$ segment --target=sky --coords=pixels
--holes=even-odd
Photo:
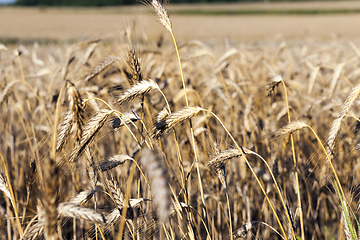
[[[6,4],[15,2],[17,0],[0,0],[0,4]]]

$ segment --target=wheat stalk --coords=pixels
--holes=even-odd
[[[57,240],[59,237],[59,233],[57,232],[58,220],[58,208],[57,210],[59,199],[58,191],[59,185],[59,174],[60,169],[56,165],[54,160],[50,158],[45,162],[43,170],[43,174],[45,183],[44,182],[45,187],[43,190],[43,196],[42,200],[44,208],[44,214],[45,212],[44,218],[45,226],[44,224],[45,238],[48,239],[52,239]]]

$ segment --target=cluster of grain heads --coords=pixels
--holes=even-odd
[[[329,164],[331,170],[334,175],[336,188],[338,188],[339,192],[340,200],[342,200],[344,204],[341,209],[342,215],[342,220],[344,223],[344,231],[346,236],[350,239],[350,231],[349,229],[351,224],[347,221],[345,224],[345,216],[349,214],[345,195],[340,181],[337,173],[332,162],[331,156],[328,152],[329,146],[326,150],[321,141],[315,132],[310,126],[299,120],[297,121],[291,122],[278,131],[277,136],[285,136],[303,128],[309,128],[315,136],[323,151],[326,156],[326,163],[321,166],[322,175],[320,176],[326,175],[324,171],[327,167],[327,164]],[[349,111],[343,108],[343,112],[344,116],[335,120],[335,124],[339,126],[333,126],[334,122],[330,131],[333,130],[337,132],[330,135],[332,136],[336,135],[340,127],[340,123],[341,119],[345,116],[345,112]],[[351,101],[352,102],[356,101],[353,99],[351,97],[348,104],[351,105]],[[354,94],[353,90],[350,95]],[[347,103],[348,101],[344,102]],[[331,144],[331,139],[330,142]]]
[[[124,57],[124,61],[118,61],[110,46],[91,41],[73,45],[64,56],[57,46],[37,50],[37,57],[43,59],[44,69],[34,67],[35,60],[27,62],[25,49],[22,55],[16,50],[7,64],[5,51],[1,53],[0,97],[1,119],[5,125],[0,130],[0,153],[4,155],[9,171],[1,169],[11,177],[0,176],[0,218],[0,236],[9,239],[21,238],[21,228],[25,231],[22,239],[50,238],[77,239],[89,237],[95,239],[128,239],[197,239],[256,238],[293,239],[297,236],[307,239],[345,238],[353,238],[346,214],[352,219],[350,208],[346,207],[334,214],[329,204],[337,203],[317,181],[333,172],[317,173],[323,162],[318,159],[327,154],[329,164],[333,158],[342,185],[348,187],[359,178],[358,153],[351,150],[358,137],[345,117],[358,110],[359,51],[354,43],[355,57],[344,44],[339,44],[339,53],[334,47],[335,41],[322,44],[322,50],[306,40],[294,43],[271,41],[242,43],[236,50],[230,42],[228,50],[217,62],[218,70],[206,58],[210,53],[201,42],[191,41],[180,46],[183,63],[174,58],[174,49],[166,43],[160,49],[141,38],[139,44],[145,43],[143,52],[135,51],[129,36],[128,42],[117,44],[116,53]],[[153,0],[147,2],[158,14],[161,22],[171,34],[178,54],[170,19],[161,1]],[[326,135],[334,115],[335,119],[328,135],[326,151],[318,137],[308,131],[294,132],[306,128],[312,130],[305,122],[311,123],[321,136]],[[277,147],[277,138],[281,137],[291,140],[291,135],[295,138],[292,149]],[[64,115],[54,128],[49,127],[58,114],[52,115],[55,103],[57,111],[64,108]],[[345,197],[338,182],[344,206],[355,206],[358,198]],[[263,99],[265,85],[268,95],[284,85],[283,94]],[[281,72],[290,79],[286,84],[280,75],[275,76],[268,85],[269,73]],[[39,111],[42,100],[51,117],[45,119]],[[163,98],[145,97],[152,89],[158,89]],[[30,176],[27,169],[30,162],[37,162],[37,170]],[[293,225],[304,215],[304,230]],[[345,95],[355,86],[342,107],[336,112]],[[291,211],[299,201],[304,204],[296,206],[297,214],[293,218]],[[47,158],[47,149],[52,147],[54,156]],[[47,141],[52,129],[56,132],[52,139],[57,141]],[[46,77],[37,75],[44,70],[51,72]],[[219,143],[212,156],[211,149],[214,142]],[[190,103],[203,107],[190,106],[186,94],[191,94]],[[148,148],[161,149],[161,156]],[[21,57],[24,68],[19,70],[20,61],[15,61]],[[294,119],[305,121],[290,121],[290,108]],[[56,86],[66,84],[60,93]],[[194,118],[201,110],[208,113]],[[185,83],[182,69],[189,79]],[[181,89],[179,71],[184,84]],[[174,133],[174,139],[166,137],[170,133]],[[77,161],[81,156],[89,161]],[[291,157],[295,157],[295,164],[290,163]],[[282,95],[287,101],[278,101]],[[20,219],[18,232],[16,219]],[[221,51],[221,44],[214,50]],[[15,207],[20,209],[18,218]],[[26,82],[18,80],[25,76]],[[185,96],[186,104],[180,102]],[[217,79],[220,74],[223,84]],[[45,90],[43,85],[50,82]],[[257,219],[264,222],[250,221]]]
[[[342,211],[341,220],[344,225],[344,231],[347,239],[351,239],[350,228],[351,223],[345,221],[345,216],[350,214],[349,213],[346,199],[334,168],[332,164],[331,160],[333,156],[333,152],[335,147],[335,140],[340,130],[342,120],[348,113],[350,109],[358,98],[360,94],[360,84],[357,84],[351,91],[347,98],[343,104],[340,112],[337,118],[333,122],[330,129],[327,140],[326,141],[327,145],[326,149],[327,159],[326,163],[321,168],[321,177],[323,177],[322,182],[326,175],[325,173],[328,167],[328,162],[335,175],[337,182],[339,188],[340,188],[342,195],[342,200],[344,201],[344,205],[341,209]],[[335,74],[340,75],[340,71],[344,64],[343,64],[338,67],[340,70],[337,69],[338,73]],[[333,76],[337,78],[340,76]],[[336,87],[334,85],[333,89]],[[329,90],[332,92],[334,90]]]

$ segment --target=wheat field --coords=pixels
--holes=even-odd
[[[150,40],[136,30],[136,25],[131,25],[120,32],[117,42],[94,39],[65,44],[0,45],[0,136],[0,239],[278,239],[356,239],[360,233],[359,214],[359,135],[360,121],[357,113],[359,109],[360,41],[343,38],[323,39],[307,38],[287,40],[267,39],[224,44],[215,44],[197,40],[179,41],[165,8],[154,0],[147,6],[153,9],[167,36],[158,35]]]

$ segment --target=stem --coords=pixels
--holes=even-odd
[[[185,188],[185,183],[186,183],[184,179],[184,171],[181,154],[179,145],[177,139],[175,130],[173,129],[174,140],[176,145],[177,155],[178,163],[180,172],[181,182],[183,185],[182,184],[182,189],[184,189],[184,196],[185,202],[187,205],[187,198]],[[166,97],[162,90],[159,88],[157,88],[159,92],[160,92],[164,99],[166,103],[169,113],[170,115],[171,113],[171,111],[170,106]]]
[[[228,210],[229,223],[230,239],[233,240],[233,232],[232,227],[231,212],[230,207],[229,198],[227,190],[226,191],[227,204]]]
[[[186,106],[189,106],[189,104],[187,96],[186,87],[183,73],[182,66],[180,58],[178,49],[174,35],[173,34],[171,30],[170,33],[172,37],[174,44],[174,45],[177,55],[179,66],[181,76],[182,80],[183,87],[184,91],[185,100],[186,104]]]
[[[326,157],[328,160],[332,171],[333,171],[335,178],[336,181],[339,186],[341,193],[341,194],[343,198],[345,202],[346,200],[345,195],[342,188],[338,177],[334,167],[330,158],[325,149],[325,148],[320,139],[313,129],[308,125],[306,126],[312,131],[319,143],[326,156]]]
[[[204,197],[203,189],[202,185],[200,172],[198,162],[198,158],[196,149],[196,145],[194,133],[191,119],[189,121],[190,126],[190,130],[192,139],[194,155],[197,169],[198,178],[200,191],[202,202],[206,210],[205,198]],[[186,106],[189,106],[189,104],[186,90],[186,86],[183,73],[181,61],[179,54],[179,53],[175,38],[172,31],[170,31],[170,33],[172,37],[178,60],[180,72],[181,75],[185,98]]]
[[[66,87],[67,82],[65,81],[64,85],[63,86],[60,91],[57,101],[55,111],[54,127],[55,126],[53,129],[53,146],[52,150],[51,155],[53,159],[57,159],[55,158],[56,152],[56,147],[57,131],[57,127],[59,119],[58,118],[59,112],[60,100],[63,92]]]
[[[300,213],[301,236],[301,240],[305,240],[304,231],[303,215],[301,203],[300,189],[297,168],[297,163],[296,158],[294,141],[293,136],[291,133],[290,136],[292,151],[294,166],[295,179],[296,183],[297,201],[297,208],[299,209]],[[285,99],[287,108],[288,122],[291,123],[290,113],[289,106],[288,97],[287,93],[286,86],[283,80],[280,82],[283,84],[285,95]],[[296,237],[289,216],[288,210],[285,207],[285,209],[292,232],[294,238]]]
[[[10,193],[11,194],[13,206],[15,214],[21,240],[23,237],[23,232],[20,221],[18,213],[18,211],[16,203],[14,194],[10,180],[9,174],[8,172],[7,165],[4,158],[2,154],[0,152],[0,156],[2,160],[4,167],[4,169],[8,184]]]
[[[215,56],[211,53],[209,51],[209,55],[211,55],[219,71],[219,73],[221,77],[222,82],[224,86],[225,94],[228,99],[230,107],[230,111],[231,117],[235,131],[237,131],[237,126],[233,109],[233,104],[231,100],[231,99],[226,82],[223,75],[219,65],[217,61],[216,60]]]
[[[122,239],[122,237],[126,220],[127,212],[129,204],[128,203],[130,198],[131,190],[131,186],[134,176],[135,172],[135,168],[133,167],[130,172],[129,176],[127,179],[127,184],[125,198],[125,202],[124,207],[122,210],[122,216],[119,227],[119,234],[117,239]]]
[[[204,111],[208,112],[214,116],[217,119],[224,129],[234,143],[238,150],[243,153],[242,155],[247,165],[251,171],[261,189],[272,210],[277,221],[280,227],[282,233],[286,240],[287,240],[287,235],[286,235],[282,225],[276,212],[266,192],[259,179],[254,171],[252,167],[245,156],[245,154],[243,151],[243,150],[237,143],[231,134],[226,127],[222,122],[217,115],[210,111],[205,109],[201,109]]]

